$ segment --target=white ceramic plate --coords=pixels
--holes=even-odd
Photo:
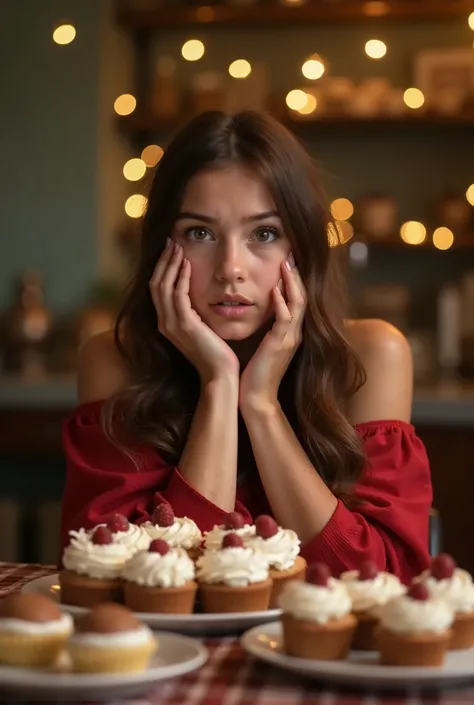
[[[171,615],[152,613],[136,613],[138,618],[153,629],[158,629],[185,634],[202,635],[214,635],[241,632],[256,625],[273,621],[280,616],[281,609],[270,610],[247,613],[227,613],[209,614],[195,613],[191,615]],[[39,578],[29,582],[23,587],[22,592],[43,594],[56,599],[60,604],[60,590],[58,580],[58,574]],[[79,616],[88,611],[84,608],[66,605],[61,603],[61,609],[73,616]]]
[[[379,664],[376,652],[351,651],[345,661],[320,661],[298,658],[285,655],[282,650],[282,635],[280,621],[252,628],[241,636],[241,645],[248,653],[260,659],[283,669],[335,684],[348,684],[366,688],[386,688],[405,689],[425,687],[445,687],[474,679],[474,649],[448,652],[444,666],[440,668],[414,667],[409,668],[384,666]]]
[[[16,699],[31,698],[35,701],[59,702],[112,700],[145,695],[157,682],[179,676],[199,668],[208,660],[208,650],[195,639],[184,636],[157,632],[159,647],[147,670],[140,674],[126,675],[92,674],[84,674],[46,670],[0,666],[0,701],[5,702],[4,698],[12,697]]]

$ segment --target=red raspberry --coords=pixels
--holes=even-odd
[[[407,592],[408,596],[415,600],[424,601],[429,600],[429,593],[427,587],[422,583],[413,583]]]
[[[371,560],[367,560],[362,562],[359,568],[359,580],[363,581],[370,580],[376,578],[379,572],[375,563]]]
[[[232,512],[227,515],[224,526],[225,530],[234,530],[243,528],[245,525],[245,520],[242,514],[238,512]]]
[[[97,545],[107,545],[113,543],[113,537],[111,531],[105,526],[99,526],[94,532],[92,538],[92,542]]]
[[[255,521],[256,532],[257,536],[267,539],[270,538],[278,533],[278,526],[274,519],[267,515],[260,515]]]
[[[172,526],[175,520],[175,516],[172,508],[170,504],[164,503],[160,503],[156,508],[153,513],[152,518],[152,523],[160,527],[165,527]]]
[[[116,513],[107,522],[107,526],[112,533],[123,532],[128,531],[129,527],[129,521],[124,515]]]
[[[324,563],[320,562],[316,562],[311,564],[307,567],[306,576],[306,582],[316,585],[325,587],[328,585],[328,581],[331,576],[330,568]]]
[[[244,543],[242,538],[238,535],[232,532],[230,532],[223,537],[222,544],[222,548],[239,547],[244,547]]]
[[[169,544],[165,540],[161,539],[154,539],[150,544],[148,550],[150,552],[155,552],[165,556],[169,552],[170,548]]]
[[[430,571],[432,576],[437,580],[448,579],[452,577],[456,568],[456,564],[453,558],[449,554],[443,553],[433,558]]]

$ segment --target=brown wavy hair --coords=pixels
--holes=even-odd
[[[157,316],[149,290],[149,282],[157,262],[173,229],[187,184],[199,171],[220,168],[233,164],[243,165],[261,176],[269,187],[281,218],[307,292],[308,302],[303,329],[303,340],[280,386],[279,397],[283,410],[314,467],[336,494],[344,496],[361,474],[365,461],[359,437],[344,415],[345,400],[363,384],[364,372],[361,363],[344,335],[345,289],[341,269],[342,247],[329,247],[328,224],[334,226],[314,162],[296,138],[276,120],[264,114],[248,111],[231,116],[219,111],[203,113],[191,121],[172,140],[155,170],[143,223],[139,261],[115,327],[115,344],[127,361],[134,383],[104,406],[103,424],[108,435],[128,452],[138,443],[151,444],[167,462],[176,466],[182,453],[200,393],[199,375],[189,361],[158,331]],[[256,467],[246,429],[240,418],[239,435],[239,475]],[[115,421],[119,407],[120,413],[120,433]],[[124,436],[134,442],[123,444]]]

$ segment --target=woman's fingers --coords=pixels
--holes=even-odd
[[[182,325],[189,317],[189,315],[192,310],[192,308],[189,296],[190,285],[191,267],[189,260],[184,258],[181,264],[180,272],[178,278],[174,292],[174,302],[178,318]]]
[[[174,325],[176,321],[176,316],[174,302],[174,291],[179,274],[181,265],[183,258],[183,248],[179,245],[175,243],[173,254],[164,273],[157,287],[159,303],[159,309],[163,317],[162,324],[168,329]]]
[[[273,298],[275,314],[275,320],[271,332],[272,338],[281,344],[284,341],[291,328],[293,318],[280,289],[278,286],[273,289]]]

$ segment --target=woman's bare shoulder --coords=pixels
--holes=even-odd
[[[77,379],[79,403],[83,403],[106,399],[120,392],[130,384],[130,377],[126,362],[122,354],[118,349],[115,342],[113,330],[90,337],[79,350],[78,361]]]
[[[413,389],[413,370],[411,348],[404,334],[388,322],[377,319],[346,320],[346,337],[358,356],[365,370],[367,382],[348,400],[347,409],[349,420],[354,424],[368,421],[389,419],[410,420]]]

